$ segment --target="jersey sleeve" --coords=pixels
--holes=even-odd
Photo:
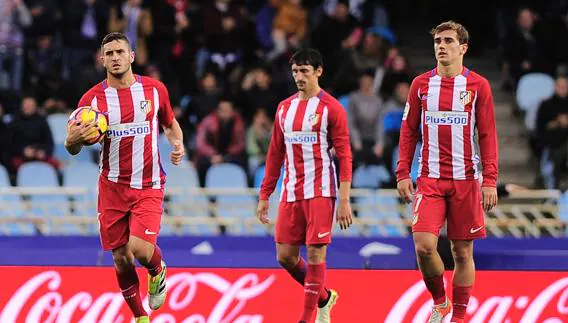
[[[174,114],[171,105],[168,91],[164,84],[158,81],[157,88],[160,102],[159,103],[158,118],[160,125],[170,128],[173,122],[174,118]]]
[[[283,130],[281,126],[280,115],[282,107],[277,111],[274,122],[271,139],[268,152],[266,158],[265,175],[262,181],[260,189],[259,198],[261,200],[268,200],[270,196],[274,191],[279,178],[280,177],[282,165],[285,157],[286,149],[284,142],[284,137]]]
[[[410,178],[411,165],[415,154],[416,146],[420,136],[420,128],[419,130],[421,111],[421,105],[419,95],[419,79],[415,78],[411,85],[402,120],[399,143],[399,158],[396,171],[397,182],[406,179]]]
[[[77,108],[82,107],[91,106],[93,100],[95,96],[93,90],[89,90],[83,94],[78,103]]]
[[[496,185],[498,174],[498,146],[493,97],[490,86],[487,80],[484,80],[481,85],[478,91],[478,101],[476,109],[476,118],[480,151],[483,171],[483,181],[482,186],[492,187],[496,187]]]
[[[339,103],[329,109],[328,124],[328,133],[339,161],[339,181],[341,182],[345,181],[350,182],[352,179],[352,155],[350,142],[349,130],[346,111]]]

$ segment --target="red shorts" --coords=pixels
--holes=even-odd
[[[111,250],[125,245],[128,242],[130,234],[152,243],[156,244],[158,234],[160,229],[160,225],[163,208],[162,208],[164,196],[163,188],[159,189],[146,188],[142,189],[135,189],[128,186],[112,182],[100,175],[99,180],[98,209],[98,217],[100,228],[101,243],[104,250]]]
[[[480,189],[480,183],[476,180],[454,180],[438,179],[419,177],[417,181],[417,188],[413,205],[413,219],[412,232],[430,232],[438,236],[441,228],[447,218],[447,227],[448,239],[453,240],[471,240],[486,237],[486,234]]]
[[[280,243],[298,245],[329,244],[331,241],[331,234],[333,222],[335,206],[335,199],[327,197],[316,197],[314,198],[301,200],[293,202],[280,202],[278,217],[275,228],[275,242]]]

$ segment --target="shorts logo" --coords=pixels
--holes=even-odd
[[[150,100],[142,100],[144,101],[140,101],[140,107],[141,111],[142,111],[146,114],[148,114],[151,110],[152,105],[152,101]]]
[[[155,235],[156,233],[157,232],[153,232],[148,229],[146,229],[144,233],[147,235]]]
[[[470,229],[470,233],[473,234],[479,231],[485,227],[483,226],[480,227],[475,229],[473,228]]]
[[[469,116],[468,112],[460,111],[425,111],[425,124],[430,125],[446,125],[465,126],[468,124],[468,120]]]
[[[148,121],[139,122],[122,124],[111,125],[107,131],[107,136],[110,138],[132,137],[137,136],[145,136],[150,134],[150,125]]]
[[[473,92],[471,91],[460,91],[459,94],[459,100],[464,106],[470,103],[471,103],[473,96]]]
[[[284,134],[285,138],[285,143],[288,144],[317,144],[318,140],[318,134],[315,132],[302,132],[296,131],[294,132],[287,132]]]
[[[308,118],[308,120],[312,126],[314,126],[318,123],[319,119],[319,114],[315,113],[316,114],[311,114]]]
[[[320,233],[318,233],[318,238],[320,238],[320,239],[325,237],[326,236],[330,234],[329,230],[328,232]]]

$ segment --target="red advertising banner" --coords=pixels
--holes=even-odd
[[[168,273],[168,296],[163,307],[151,314],[152,323],[289,323],[297,322],[303,303],[303,289],[282,270],[236,269],[187,269],[169,268]],[[0,322],[51,323],[79,322],[84,323],[128,323],[133,321],[119,291],[112,268],[64,267],[0,267],[2,282],[0,293]],[[339,300],[332,313],[333,323],[426,322],[430,312],[431,300],[417,271],[397,271],[333,270],[328,272],[327,283],[339,292]],[[478,272],[476,285],[468,310],[467,322],[475,323],[490,322],[555,323],[568,322],[568,273],[536,272]],[[146,296],[145,272],[140,269],[142,296]],[[446,278],[451,280],[451,273],[447,273]]]

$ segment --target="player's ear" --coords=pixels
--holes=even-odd
[[[317,77],[321,77],[321,76],[323,73],[323,69],[320,65],[315,71],[315,73]]]
[[[134,52],[131,48],[130,53],[130,63],[132,64],[134,62],[135,56],[135,50]]]
[[[462,53],[463,56],[467,51],[468,49],[468,44],[466,43],[462,44],[460,46]]]

